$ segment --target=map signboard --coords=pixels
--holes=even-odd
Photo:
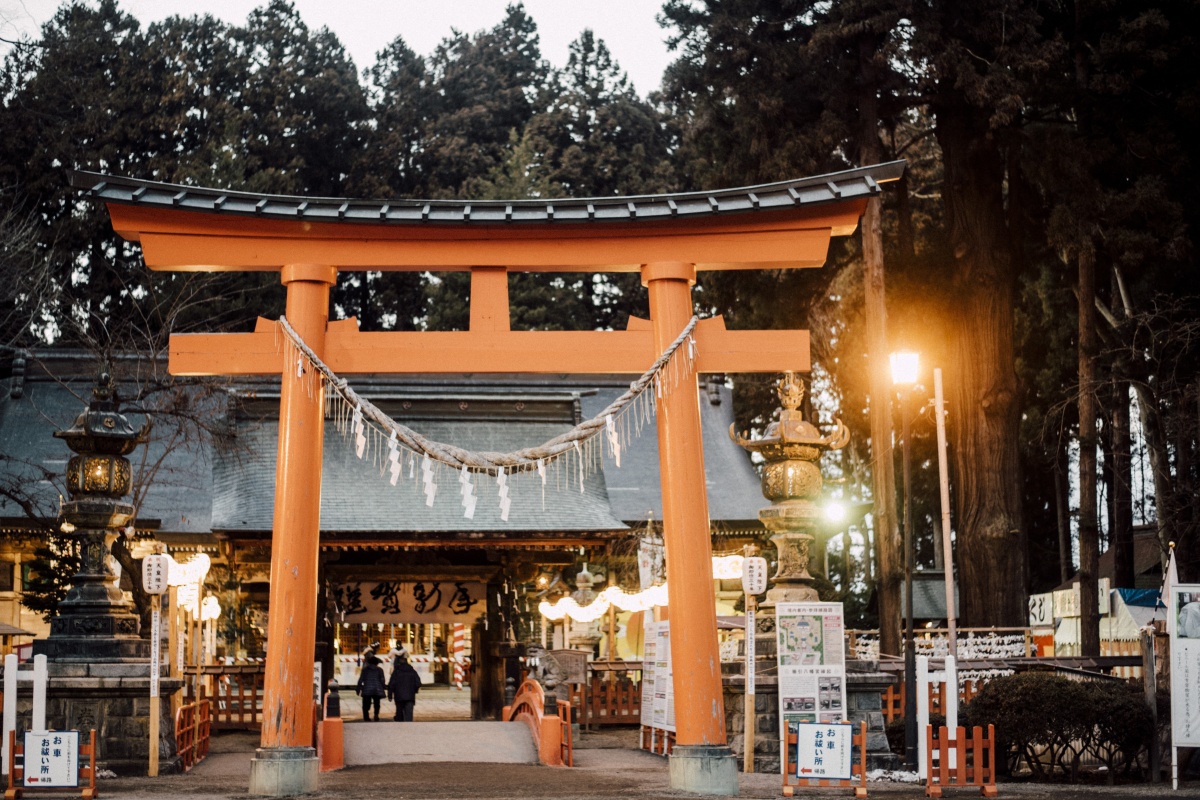
[[[671,668],[669,622],[646,622],[642,682],[642,724],[669,731],[675,731],[673,676]]]
[[[788,726],[781,733],[797,732],[800,724],[827,725],[844,721],[846,704],[843,609],[842,603],[779,603],[776,608],[777,625],[778,679],[781,725]]]

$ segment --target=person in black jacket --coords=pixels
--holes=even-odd
[[[370,711],[373,704],[374,710],[374,720],[379,722],[379,712],[381,700],[386,694],[385,678],[380,659],[371,652],[367,653],[356,688],[356,693],[362,696],[364,720],[371,721]]]
[[[420,688],[421,682],[419,675],[407,660],[407,652],[401,648],[395,651],[395,657],[392,674],[387,686],[388,697],[394,701],[396,709],[395,721],[413,721],[413,717],[416,695]]]

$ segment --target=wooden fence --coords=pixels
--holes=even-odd
[[[217,665],[202,666],[199,683],[199,698],[211,700],[212,706],[212,727],[219,730],[237,729],[246,730],[260,730],[261,724],[265,667],[261,664],[235,665]],[[194,695],[196,669],[193,665],[188,670],[188,677],[185,681],[185,696],[189,701],[197,699]]]
[[[188,771],[208,754],[211,724],[211,705],[209,700],[201,700],[183,705],[177,710],[175,720],[175,733],[177,752],[184,771]]]
[[[883,714],[887,723],[904,716],[906,694],[904,682],[902,680],[898,686],[889,686],[881,695]],[[928,686],[929,696],[929,713],[945,715],[946,699],[946,683],[932,683]],[[983,680],[967,680],[962,682],[959,694],[959,708],[969,704],[979,692],[983,685]]]

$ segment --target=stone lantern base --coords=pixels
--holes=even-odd
[[[47,693],[47,725],[52,730],[78,730],[85,737],[92,728],[97,731],[98,767],[110,770],[120,776],[145,776],[149,770],[150,684],[148,663],[71,664],[50,662],[48,666],[49,678]],[[181,680],[162,677],[160,681],[159,760],[160,774],[179,772],[180,765],[176,750],[174,723],[169,696],[183,687]],[[18,728],[31,712],[31,699],[23,693],[18,702]]]

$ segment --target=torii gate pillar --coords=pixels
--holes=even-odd
[[[281,400],[267,636],[267,652],[260,746],[251,765],[249,788],[250,795],[291,796],[313,791],[318,784],[319,764],[313,743],[312,677],[317,607],[321,485],[324,426],[324,405],[321,381],[297,371],[296,365],[285,365],[281,372]],[[286,314],[298,333],[320,358],[324,356],[330,294],[337,272],[333,266],[289,263],[281,271],[281,281],[287,288]]]
[[[73,182],[107,204],[115,232],[140,244],[148,267],[172,271],[279,271],[288,290],[287,317],[308,346],[336,373],[411,372],[447,373],[564,372],[640,374],[674,341],[692,316],[691,289],[697,270],[805,268],[823,264],[831,237],[849,235],[880,182],[900,178],[902,161],[822,176],[714,192],[554,201],[378,201],[264,196],[77,172]],[[172,334],[170,370],[175,375],[282,375],[282,390],[262,740],[249,782],[251,794],[289,797],[317,789],[317,763],[312,750],[311,669],[315,636],[323,418],[321,383],[281,362],[276,324],[262,319],[253,334]],[[737,794],[736,762],[726,742],[711,571],[711,552],[696,373],[807,371],[809,364],[807,331],[727,331],[720,317],[700,321],[693,330],[698,350],[691,367],[660,400],[658,426],[676,694],[676,747],[670,763],[672,789],[700,794]],[[327,322],[329,294],[337,272],[381,269],[390,271],[469,270],[472,278],[470,330],[455,332],[360,332],[353,321]],[[626,331],[510,331],[507,310],[507,272],[636,272],[649,288],[652,323],[632,319]]]
[[[703,794],[738,795],[737,761],[727,744],[715,605],[712,599],[712,556],[696,372],[690,370],[680,384],[664,394],[657,411],[664,536],[671,625],[670,645],[675,685],[686,687],[691,702],[676,705],[676,744],[669,762],[671,789]],[[641,274],[648,291],[655,346],[660,353],[666,350],[694,313],[690,287],[695,283],[696,267],[690,263],[660,262],[643,265]]]

